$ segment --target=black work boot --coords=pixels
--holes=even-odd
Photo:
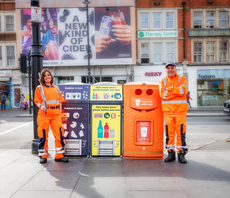
[[[47,162],[47,158],[40,158],[40,162],[39,160],[40,164],[45,164]]]
[[[166,157],[164,161],[166,162],[170,162],[175,161],[175,151],[171,150],[169,150],[168,153],[167,159]]]
[[[179,155],[178,153],[178,158],[179,162],[184,164],[188,162],[187,161],[185,158],[185,152],[184,151],[180,151]]]
[[[68,163],[69,160],[67,158],[63,157],[64,158],[55,159],[55,163],[56,162]]]

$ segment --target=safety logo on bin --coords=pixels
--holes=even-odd
[[[121,98],[121,94],[119,93],[115,93],[114,96],[115,99],[120,99]]]
[[[107,120],[110,116],[110,114],[109,113],[105,113],[104,116]]]

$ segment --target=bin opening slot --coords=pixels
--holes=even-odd
[[[82,140],[65,140],[65,155],[82,155]]]
[[[113,140],[98,140],[97,143],[97,154],[100,155],[106,155],[111,156],[115,155],[115,141]]]

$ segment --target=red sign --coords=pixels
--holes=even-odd
[[[151,122],[149,121],[147,122],[139,121],[135,123],[137,124],[136,128],[137,132],[136,130],[137,136],[137,143],[151,143]]]
[[[147,77],[160,76],[162,75],[162,72],[145,72],[144,76],[145,75]]]

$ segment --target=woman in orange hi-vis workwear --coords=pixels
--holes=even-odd
[[[38,134],[39,140],[38,151],[40,159],[40,163],[43,164],[47,162],[48,154],[48,141],[49,125],[55,138],[55,152],[56,150],[55,159],[56,162],[62,162],[67,163],[68,159],[64,157],[64,143],[63,141],[64,129],[62,124],[60,108],[60,103],[65,101],[58,87],[53,84],[53,77],[51,72],[47,69],[43,69],[41,73],[39,81],[40,81],[40,85],[36,88],[34,102],[39,108],[37,120],[38,128]]]
[[[169,155],[165,158],[165,162],[171,162],[175,160],[175,150],[177,149],[179,163],[187,163],[187,160],[185,159],[185,155],[188,151],[185,140],[186,138],[186,116],[188,109],[186,94],[187,92],[187,82],[186,78],[182,75],[177,75],[177,71],[175,63],[167,63],[165,69],[166,67],[166,72],[167,76],[161,80],[160,85],[160,95],[162,99],[162,108],[164,113],[165,121],[166,145],[167,150]],[[176,138],[176,149],[175,146],[175,136]]]

